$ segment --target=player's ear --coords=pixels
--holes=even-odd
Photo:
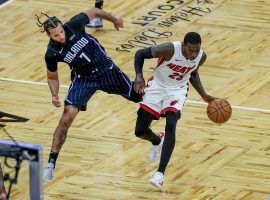
[[[47,36],[51,38],[51,33],[49,29],[46,31]]]

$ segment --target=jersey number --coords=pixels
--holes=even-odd
[[[172,79],[177,79],[175,80],[179,81],[183,79],[183,75],[177,72],[174,72],[174,73],[168,76],[168,77]]]
[[[91,60],[86,54],[82,52],[79,57],[81,58],[85,58],[90,64]]]

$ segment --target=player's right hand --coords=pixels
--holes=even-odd
[[[61,102],[59,97],[57,94],[56,96],[52,96],[52,104],[56,107],[60,107],[61,106]]]
[[[120,18],[116,18],[116,19],[113,23],[116,30],[119,31],[120,28],[124,28],[123,24],[123,20]]]
[[[145,85],[145,81],[142,74],[137,74],[134,82],[134,90],[138,93],[142,94],[144,91]]]

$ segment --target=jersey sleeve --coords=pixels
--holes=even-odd
[[[85,25],[89,23],[89,19],[87,15],[85,13],[81,13],[71,18],[70,21],[68,21],[65,25],[70,27],[73,31],[78,32],[78,33],[85,32]]]
[[[58,61],[56,57],[56,55],[55,57],[52,52],[51,54],[48,50],[45,55],[45,60],[47,68],[49,71],[53,72],[57,71],[57,65]]]

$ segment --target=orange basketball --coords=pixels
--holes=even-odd
[[[224,99],[215,99],[208,104],[207,108],[207,112],[208,118],[212,121],[216,123],[223,123],[229,120],[231,116],[232,112],[232,110],[231,106],[228,101],[227,101]]]

